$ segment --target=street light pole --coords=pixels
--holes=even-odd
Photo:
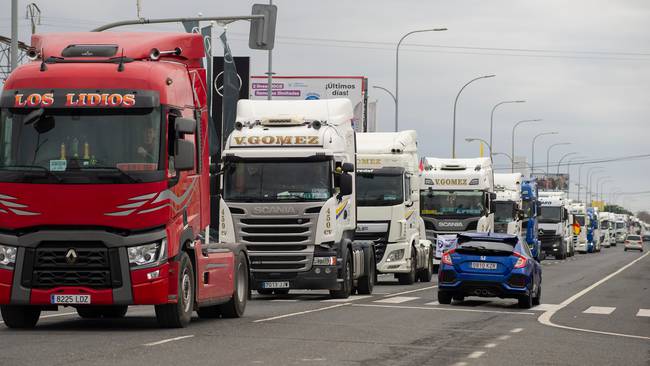
[[[435,28],[431,29],[414,30],[407,33],[402,36],[397,44],[396,48],[395,79],[395,93],[394,97],[395,101],[395,132],[399,131],[398,130],[398,124],[399,114],[398,110],[399,92],[399,50],[402,43],[407,37],[413,34],[418,33],[430,32],[441,31],[446,31],[448,28]]]
[[[511,172],[514,173],[514,167],[515,147],[515,130],[520,124],[524,123],[537,122],[542,121],[542,119],[531,119],[527,120],[522,120],[517,122],[513,125],[512,132],[511,153],[512,163],[512,167]]]
[[[571,152],[562,156],[559,160],[557,166],[557,173],[559,176],[560,172],[560,166],[562,162],[566,157],[577,154],[577,152]]]
[[[547,173],[550,172],[550,152],[552,148],[556,146],[568,145],[572,144],[569,142],[565,142],[561,143],[558,143],[550,145],[547,150]]]
[[[516,103],[524,103],[527,101],[523,100],[515,100],[511,101],[504,101],[500,102],[493,106],[490,117],[490,134],[489,143],[491,147],[493,143],[493,118],[495,110],[501,105],[505,104]]]
[[[397,109],[397,99],[395,95],[389,89],[379,86],[373,86],[373,88],[385,91],[387,93],[390,95],[394,102],[395,108],[396,111]]]
[[[606,183],[610,183],[613,182],[613,179],[605,179],[601,182],[600,183],[600,187],[597,186],[597,188],[596,197],[598,198],[600,193],[600,200],[602,203],[604,199],[603,196],[603,190]],[[611,176],[609,176],[605,178],[611,178]]]
[[[490,75],[486,75],[474,78],[462,86],[455,98],[453,112],[453,116],[452,139],[452,158],[456,159],[456,148],[455,150],[456,142],[456,115],[457,103],[460,96],[462,92],[467,86],[475,81],[482,79],[491,78],[497,75],[492,74]]]
[[[581,155],[572,158],[568,160],[567,167],[567,175],[569,175],[569,179],[570,179],[570,175],[571,163],[577,159],[585,159],[586,157]],[[570,184],[569,182],[568,191],[568,196],[570,199]],[[583,165],[579,164],[581,168],[581,166]]]
[[[512,165],[513,159],[509,154],[505,153],[497,152],[495,152],[491,155],[501,155],[506,156],[510,161]]]
[[[603,167],[601,166],[597,166],[595,167],[590,167],[587,171],[587,175],[586,173],[587,178],[585,182],[585,203],[588,207],[589,205],[587,201],[588,199],[587,195],[590,188],[590,184],[591,178],[593,173],[596,173],[602,171]]]
[[[603,179],[607,179],[612,177],[610,176],[600,176],[602,177],[597,177],[595,183],[595,196],[593,190],[594,189],[590,189],[590,195],[589,193],[590,202],[591,200],[592,202],[594,195],[597,200],[598,198],[598,188],[600,183]]]
[[[532,143],[532,148],[531,165],[534,171],[535,165],[535,145],[537,138],[547,135],[555,135],[559,133],[560,132],[554,131],[552,132],[546,132],[540,133],[535,136],[534,137]]]
[[[479,141],[486,144],[487,145],[490,152],[490,158],[492,161],[492,149],[491,144],[489,144],[486,140],[479,138],[467,138],[464,140],[468,142]]]

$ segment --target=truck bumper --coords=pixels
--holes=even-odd
[[[401,242],[397,243],[391,243],[387,244],[383,257],[380,262],[377,263],[377,271],[381,273],[409,273],[411,270],[411,255],[410,251],[412,247],[409,242]],[[391,253],[400,250],[404,251],[403,257],[400,260],[386,261]]]
[[[558,236],[548,236],[541,238],[541,250],[545,253],[550,255],[554,255],[560,253],[562,248],[562,237]],[[568,247],[567,250],[568,252]]]
[[[309,271],[301,272],[255,272],[251,273],[250,287],[252,290],[275,289],[314,289],[335,290],[340,288],[337,273],[338,271],[336,266],[313,266]],[[268,284],[284,284],[288,283],[288,287],[267,287]]]

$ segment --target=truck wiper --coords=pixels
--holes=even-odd
[[[42,166],[36,165],[12,165],[10,166],[0,166],[0,170],[8,170],[12,171],[14,170],[23,173],[23,177],[24,176],[30,173],[26,171],[21,171],[21,169],[30,169],[34,171],[44,172],[46,176],[55,178],[58,183],[62,182],[63,178],[53,172]]]
[[[135,177],[125,171],[115,167],[105,166],[91,166],[87,167],[80,167],[76,169],[81,171],[86,170],[104,170],[113,172],[118,173],[122,176],[126,178],[132,183],[141,183],[141,179]]]

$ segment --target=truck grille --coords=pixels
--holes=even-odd
[[[507,233],[508,225],[507,223],[495,223],[494,226],[495,227],[494,230],[496,233]]]
[[[538,235],[540,240],[542,244],[551,243],[549,244],[555,243],[559,238],[558,234],[557,236],[554,231],[544,231],[544,233]]]
[[[79,286],[95,288],[109,288],[121,286],[121,276],[119,272],[119,255],[116,249],[109,250],[102,243],[92,242],[88,243],[73,242],[69,243],[45,242],[38,247],[27,252],[25,270],[23,278],[23,284],[32,288],[49,288],[61,286]],[[72,250],[74,254],[74,260],[67,254]],[[115,267],[112,272],[111,263]]]
[[[251,258],[251,272],[298,272],[310,270],[313,262],[315,240],[314,235],[319,210],[309,210],[310,214],[304,213],[285,217],[257,217],[233,215],[236,237],[237,241],[246,245]]]

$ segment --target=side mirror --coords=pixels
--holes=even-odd
[[[174,121],[175,125],[175,129],[177,133],[184,134],[195,134],[196,130],[197,124],[196,120],[187,118],[177,117]]]
[[[186,140],[176,140],[176,152],[174,162],[174,166],[176,170],[182,171],[193,170],[195,166],[195,147],[194,143]]]
[[[354,165],[351,163],[343,163],[341,167],[342,171],[345,172],[349,173],[354,172]]]
[[[413,192],[410,197],[410,201],[413,202],[418,201],[420,199],[420,195],[419,192]]]
[[[344,196],[353,194],[353,176],[347,173],[344,173],[340,175],[340,195]]]

